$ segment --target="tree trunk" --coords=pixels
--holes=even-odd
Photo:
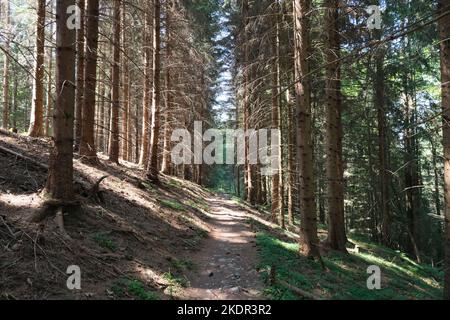
[[[128,138],[129,123],[130,101],[130,72],[128,62],[128,56],[129,52],[128,47],[128,42],[125,25],[126,21],[126,5],[124,1],[122,3],[121,22],[122,20],[122,42],[123,54],[122,58],[123,76],[122,80],[123,92],[123,99],[122,120],[122,134],[121,153],[122,159],[129,162],[128,147],[128,143],[130,142]]]
[[[300,203],[301,225],[300,248],[301,252],[309,257],[320,258],[319,246],[319,242],[317,234],[317,221],[315,199],[315,194],[313,164],[313,151],[311,131],[312,131],[311,116],[311,90],[309,81],[307,76],[310,70],[308,58],[310,55],[310,38],[309,34],[310,30],[308,15],[311,8],[311,0],[294,0],[293,10],[294,20],[295,66],[295,77],[296,81],[295,88],[298,118],[297,137],[297,154],[300,179]]]
[[[121,0],[114,0],[114,11],[113,32],[114,36],[113,45],[113,54],[112,77],[112,104],[110,128],[109,153],[109,161],[119,164],[119,125],[120,95],[120,55],[121,17]]]
[[[97,161],[97,154],[94,137],[96,98],[96,83],[98,48],[98,30],[99,8],[99,0],[87,0],[86,17],[86,43],[85,60],[84,77],[83,112],[82,119],[83,117],[82,132],[80,146],[80,155],[85,157],[91,161]]]
[[[341,120],[340,63],[336,61],[340,56],[340,46],[338,16],[338,8],[339,4],[338,0],[327,0],[325,4],[325,27],[327,47],[326,56],[326,131],[326,144],[327,148],[326,169],[328,183],[327,190],[328,211],[329,221],[327,244],[333,249],[343,252],[347,252],[346,247],[347,239],[345,230],[344,207],[343,177],[342,166],[342,137],[341,133],[342,129]]]
[[[75,150],[78,151],[80,145],[82,132],[83,114],[83,105],[84,83],[85,54],[85,0],[77,0],[77,5],[80,11],[80,27],[77,31],[77,60],[76,91],[75,114]]]
[[[53,83],[52,85],[53,79],[52,75],[53,73],[53,48],[49,48],[48,51],[48,69],[47,67],[48,76],[47,93],[46,91],[47,97],[47,104],[45,122],[45,134],[48,138],[51,135],[50,124],[51,115],[53,111],[54,97],[53,92]]]
[[[32,105],[28,135],[32,137],[38,137],[43,136],[44,132],[44,79],[44,72],[45,54],[44,50],[45,42],[45,13],[46,9],[45,0],[37,0],[37,16],[36,39],[36,57],[34,71],[34,79],[33,92]]]
[[[160,0],[154,0],[154,16],[153,39],[153,88],[151,120],[150,153],[149,162],[147,168],[147,176],[150,181],[158,182],[158,150],[160,126],[160,103],[161,99],[160,76],[160,32],[161,28],[160,21],[160,17],[161,5]]]
[[[53,117],[54,143],[49,162],[49,174],[46,186],[46,191],[51,198],[63,202],[72,202],[74,197],[73,178],[73,137],[75,90],[74,84],[75,82],[75,30],[67,29],[67,21],[69,18],[68,7],[73,5],[73,0],[61,0],[56,2],[56,90],[57,94]]]
[[[171,32],[171,1],[166,0],[166,70],[165,74],[166,78],[166,103],[164,115],[163,153],[161,167],[161,172],[164,174],[169,174],[170,170],[170,160],[171,152],[170,154],[171,134],[170,123],[172,108],[172,100],[171,73],[170,64],[172,63],[171,58],[171,49],[172,45]]]
[[[273,60],[272,65],[272,113],[272,129],[281,131],[281,117],[279,89],[280,87],[280,69],[279,48],[280,44],[279,31],[279,4],[277,0],[273,4],[273,17],[272,17],[274,29],[274,33],[272,37],[272,56]],[[272,145],[277,144],[277,149],[279,164],[278,172],[272,176],[272,201],[271,205],[272,217],[274,221],[278,218],[278,224],[283,228],[285,228],[285,222],[283,208],[283,192],[281,179],[282,175],[282,148],[281,133],[278,140],[279,141],[272,141]]]
[[[149,152],[150,122],[150,105],[152,98],[151,87],[152,79],[153,51],[152,53],[153,41],[153,32],[152,34],[153,26],[153,6],[149,6],[153,0],[147,0],[148,2],[147,10],[145,12],[145,22],[143,32],[143,41],[145,65],[144,72],[143,95],[143,109],[142,130],[141,149],[139,162],[140,166],[144,166],[148,164]]]
[[[384,57],[385,53],[384,48],[380,47],[375,57],[376,61],[375,88],[375,107],[377,111],[378,125],[378,137],[379,159],[379,165],[380,179],[379,183],[380,193],[381,221],[381,234],[382,244],[389,245],[391,241],[391,217],[389,201],[389,167],[388,154],[387,125],[385,101],[384,64]]]
[[[3,109],[2,128],[6,130],[9,129],[9,79],[10,51],[10,35],[11,37],[10,30],[10,5],[9,1],[4,1],[5,9],[4,16],[5,14],[5,25],[7,29],[8,35],[7,33],[4,45],[5,56],[3,68],[3,101],[2,106],[3,104]]]
[[[445,257],[444,268],[445,272],[444,277],[444,299],[450,300],[450,14],[448,14],[450,6],[450,0],[440,0],[439,7],[441,13],[447,12],[447,15],[439,21],[441,62],[442,101],[443,115],[443,136],[444,158],[444,193],[445,205],[444,209],[445,215],[445,224],[444,247]]]

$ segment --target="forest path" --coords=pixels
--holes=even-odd
[[[257,271],[257,265],[258,261],[255,235],[247,222],[247,216],[245,211],[226,196],[210,198],[209,200],[211,219],[209,223],[211,230],[210,235],[199,252],[190,258],[195,264],[195,271],[188,275],[191,286],[183,292],[184,298],[195,300],[243,300],[262,299],[263,284]]]

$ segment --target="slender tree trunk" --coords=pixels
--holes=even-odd
[[[172,63],[171,58],[171,49],[172,45],[171,32],[171,1],[166,0],[166,70],[165,74],[166,78],[166,104],[165,108],[164,117],[163,152],[161,168],[161,172],[164,174],[169,174],[170,170],[170,149],[171,139],[170,141],[171,133],[170,124],[172,108],[172,94],[171,75],[171,71],[170,64]]]
[[[444,206],[445,218],[444,252],[445,256],[444,269],[444,299],[450,300],[450,14],[439,20],[441,64],[442,99],[443,117],[443,136],[444,158],[444,190],[445,208]],[[440,0],[439,7],[440,13],[448,12],[450,9],[450,0]]]
[[[83,116],[83,106],[84,84],[85,55],[85,0],[77,0],[77,5],[80,11],[80,28],[77,29],[77,70],[76,68],[77,76],[76,74],[77,79],[75,111],[75,150],[78,151],[80,146],[81,138],[82,134]]]
[[[14,133],[17,133],[18,132],[17,125],[17,118],[18,98],[18,79],[17,70],[16,72],[17,67],[14,67],[15,70],[12,72],[14,72],[13,89],[13,110],[12,125],[12,129]]]
[[[347,239],[345,230],[343,180],[342,163],[342,140],[341,131],[342,131],[341,120],[340,63],[335,61],[340,58],[340,47],[338,17],[338,12],[339,0],[327,0],[325,4],[325,28],[327,44],[326,58],[327,62],[326,73],[326,139],[327,151],[326,168],[328,184],[327,193],[329,223],[327,244],[333,249],[347,253],[346,246]]]
[[[122,47],[124,53],[122,57],[123,75],[122,83],[123,81],[123,99],[122,124],[122,138],[121,151],[122,157],[125,161],[129,161],[128,148],[130,141],[128,136],[129,126],[130,100],[130,72],[128,62],[128,56],[129,52],[128,47],[128,42],[127,35],[125,27],[126,19],[126,6],[124,0],[122,3],[122,19],[121,17],[122,25]]]
[[[10,26],[10,5],[9,1],[4,1],[5,9],[4,7],[5,13],[4,11],[5,19],[5,25],[8,31],[5,41],[4,46],[5,55],[3,69],[3,104],[2,102],[3,109],[2,128],[6,130],[9,128],[9,79],[10,51],[10,36],[11,36],[10,32],[11,27]]]
[[[388,153],[387,130],[387,125],[385,101],[384,64],[384,57],[385,53],[383,48],[379,48],[375,58],[376,60],[375,89],[375,107],[377,111],[378,125],[378,145],[379,151],[380,193],[381,221],[381,238],[384,245],[389,245],[391,241],[391,217],[389,201],[389,172]]]
[[[91,161],[97,161],[97,154],[94,137],[95,116],[96,96],[96,83],[98,48],[98,30],[99,8],[99,0],[87,0],[86,15],[86,48],[85,55],[84,78],[83,110],[82,121],[83,119],[80,147],[80,155],[85,157]]]
[[[319,246],[319,242],[317,234],[317,221],[315,199],[314,174],[313,169],[313,151],[311,131],[312,131],[311,116],[311,90],[309,81],[306,76],[310,70],[308,58],[310,55],[310,38],[309,34],[310,30],[308,15],[311,9],[311,0],[294,0],[293,9],[294,13],[295,73],[296,84],[295,88],[298,118],[297,141],[297,153],[300,177],[300,202],[301,224],[300,249],[306,256],[320,258]]]
[[[294,124],[294,112],[293,107],[295,106],[291,101],[291,91],[287,89],[286,94],[286,99],[288,107],[288,119],[287,124],[288,146],[287,150],[288,152],[287,187],[287,199],[288,221],[291,226],[295,224],[294,209],[294,194],[296,177],[295,172],[295,154],[294,145],[295,141]]]
[[[277,130],[281,130],[280,101],[279,91],[280,85],[280,69],[279,48],[280,44],[279,33],[279,4],[277,0],[273,4],[273,17],[272,17],[274,29],[274,34],[272,37],[272,55],[273,59],[272,66],[272,124],[272,129]],[[285,222],[283,208],[282,184],[280,180],[282,176],[282,148],[281,133],[279,139],[277,142],[273,141],[273,145],[278,144],[277,149],[279,164],[278,172],[272,176],[272,205],[271,203],[272,218],[274,221],[278,218],[278,224],[283,228],[285,228]]]
[[[153,46],[153,32],[152,34],[153,26],[153,0],[147,0],[148,2],[147,10],[145,12],[145,21],[143,33],[143,37],[144,43],[143,42],[145,65],[144,72],[143,95],[143,108],[142,131],[141,148],[139,164],[142,166],[148,165],[149,153],[150,121],[150,108],[152,97],[151,91],[152,91],[151,85],[152,81],[153,54],[152,50]]]
[[[53,79],[52,75],[53,73],[53,50],[54,49],[50,48],[48,50],[49,54],[48,59],[48,76],[47,93],[46,91],[47,97],[47,104],[45,122],[45,134],[48,138],[51,134],[50,125],[51,114],[53,113],[53,106],[54,100],[53,91],[53,87],[52,83]]]
[[[73,139],[75,88],[74,86],[75,80],[75,30],[67,29],[67,20],[69,19],[68,8],[75,2],[72,0],[58,0],[56,4],[56,92],[58,92],[56,99],[56,105],[53,116],[54,143],[49,162],[49,174],[46,186],[46,192],[54,199],[64,202],[68,202],[73,201],[74,197],[73,178]]]
[[[158,150],[160,127],[160,108],[161,98],[160,75],[160,32],[161,28],[160,21],[160,17],[161,5],[160,0],[154,0],[154,22],[153,33],[154,31],[153,40],[153,88],[151,121],[150,151],[150,156],[147,168],[147,176],[150,181],[158,182]]]
[[[44,80],[44,76],[45,72],[44,68],[45,56],[44,48],[45,44],[45,13],[46,9],[45,0],[37,0],[37,15],[36,38],[36,57],[34,71],[34,79],[33,92],[32,105],[28,135],[32,137],[41,137],[44,133]]]
[[[119,125],[120,95],[120,47],[121,25],[121,0],[114,0],[114,13],[113,32],[114,36],[113,51],[112,80],[112,103],[111,118],[109,148],[109,161],[119,164]]]
[[[249,59],[250,55],[249,48],[249,5],[248,0],[244,0],[242,6],[242,14],[244,22],[244,34],[243,38],[244,54],[244,96],[243,100],[244,124],[244,131],[248,132],[250,128],[250,110],[251,106],[250,101],[250,93],[249,86],[250,70]],[[249,137],[245,136],[245,170],[246,198],[248,202],[254,205],[256,200],[254,176],[252,166],[249,161],[250,155]]]

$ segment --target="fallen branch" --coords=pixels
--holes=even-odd
[[[277,284],[279,285],[287,288],[296,294],[302,297],[312,300],[323,300],[318,296],[303,290],[292,285],[282,280],[276,278],[276,267],[272,266],[269,271],[269,281],[271,285]]]
[[[40,162],[36,160],[24,155],[7,148],[0,145],[0,151],[14,156],[18,158],[28,162],[43,169],[48,170],[49,168],[47,165]]]

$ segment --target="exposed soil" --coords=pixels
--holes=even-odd
[[[228,199],[216,196],[195,184],[175,178],[163,176],[161,185],[152,185],[146,182],[143,172],[134,164],[122,162],[120,166],[114,165],[101,156],[98,165],[91,166],[75,158],[74,165],[77,196],[83,206],[79,213],[64,216],[65,228],[71,239],[67,239],[60,233],[52,216],[39,224],[29,223],[30,219],[42,206],[43,201],[39,195],[44,186],[47,175],[45,168],[0,150],[0,299],[140,299],[150,296],[145,293],[153,293],[160,299],[252,299],[260,297],[262,287],[256,267],[256,246],[254,236],[245,216],[248,212]],[[51,141],[40,139],[32,139],[0,133],[0,145],[43,164],[47,163]],[[65,271],[69,265],[79,265],[82,273],[82,289],[78,291],[67,290],[66,283],[68,276]],[[97,180],[105,175],[109,177],[100,184],[104,202],[99,202],[89,196],[89,189]],[[171,290],[173,283],[166,274],[189,278],[191,288]],[[181,256],[192,261],[195,269],[189,270],[180,266]],[[123,284],[130,280],[139,282],[139,288],[130,289]]]
[[[191,286],[183,294],[186,298],[212,300],[232,300],[261,299],[262,284],[257,269],[257,257],[255,235],[247,222],[246,212],[232,201],[226,198],[213,197],[207,200],[210,204],[212,219],[209,224],[212,231],[202,250],[192,257],[196,264],[196,270],[189,275]]]

